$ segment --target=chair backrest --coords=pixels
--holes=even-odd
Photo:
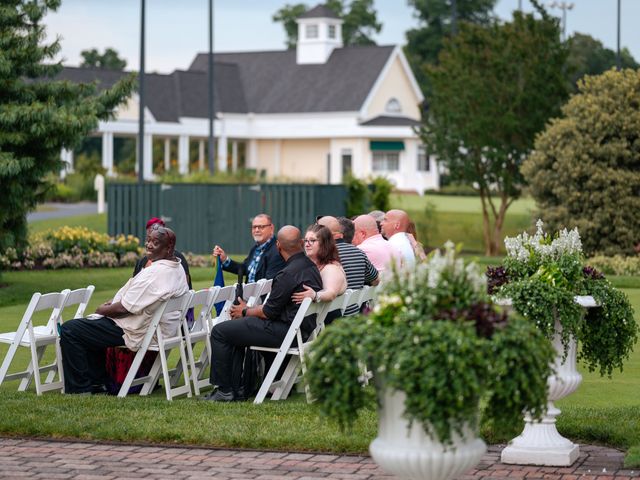
[[[347,289],[343,295],[337,298],[342,298],[343,302],[340,309],[343,316],[348,307],[357,306],[359,307],[360,304],[360,300],[362,293],[360,289]]]
[[[249,307],[255,306],[259,302],[262,289],[264,284],[266,283],[266,279],[262,279],[255,282],[249,283],[243,285],[243,298],[247,303]]]
[[[66,289],[61,292],[55,292],[44,294],[38,292],[34,293],[21,320],[20,324],[17,331],[16,340],[21,341],[28,328],[31,333],[33,327],[37,321],[34,317],[35,313],[51,309],[51,312],[46,323],[48,333],[53,334],[57,332],[57,326],[64,304],[66,298],[69,293],[69,289]]]
[[[260,296],[261,297],[270,294],[272,285],[273,283],[273,279],[263,279],[262,288],[259,294]]]
[[[84,317],[85,311],[95,289],[94,285],[90,285],[85,288],[81,288],[70,291],[65,300],[63,308],[63,311],[70,306],[78,305],[77,309],[73,316],[68,318],[80,318]],[[62,311],[61,313],[61,320],[62,318]]]
[[[346,303],[347,295],[350,295],[354,291],[349,289],[344,293],[336,297],[330,302],[323,302],[319,304],[322,308],[319,309],[316,318],[316,327],[305,343],[313,341],[322,331],[325,327],[324,323],[328,313],[337,310],[341,310],[342,313],[347,306]],[[312,309],[310,313],[314,313]]]
[[[359,300],[360,307],[361,305],[365,303],[370,301],[374,299],[377,293],[377,287],[375,286],[366,286],[361,289],[361,294]]]
[[[177,328],[176,329],[175,335],[179,335],[181,330],[179,327],[186,314],[187,309],[192,296],[195,293],[191,290],[180,296],[172,298],[165,302],[165,304],[158,309],[152,318],[151,328],[156,330],[160,323],[163,316],[173,312],[179,312],[176,323]],[[158,314],[159,310],[163,313]]]
[[[235,292],[236,288],[235,285],[232,285],[220,288],[213,304],[224,302],[224,305],[221,311],[220,315],[214,315],[212,310],[212,315],[210,328],[223,321],[230,319],[229,310],[235,299]]]
[[[190,332],[198,332],[206,330],[211,315],[211,311],[221,288],[222,287],[216,286],[194,292],[188,304],[187,309],[200,307],[200,311],[198,316],[191,327]]]

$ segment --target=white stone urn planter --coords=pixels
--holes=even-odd
[[[453,445],[446,446],[439,441],[431,438],[424,430],[420,422],[414,421],[410,428],[409,421],[403,416],[405,408],[405,393],[385,388],[377,390],[380,399],[378,436],[374,439],[369,448],[374,461],[384,470],[403,479],[438,480],[453,479],[477,464],[486,451],[486,445],[472,428],[465,429],[465,436],[453,434]]]
[[[564,348],[561,341],[561,324],[556,320],[555,328],[556,332],[552,341],[553,346],[556,351],[556,356],[553,366],[556,373],[548,378],[548,403],[546,414],[538,421],[534,421],[528,413],[524,415],[525,426],[523,432],[517,437],[511,441],[501,454],[501,462],[509,464],[522,464],[548,466],[571,466],[579,456],[579,446],[559,434],[556,427],[556,418],[561,412],[554,404],[554,402],[571,394],[577,389],[582,381],[582,376],[577,370],[576,360],[577,348],[575,338],[570,340],[566,357],[564,358]],[[586,308],[590,308],[598,306],[592,296],[575,296],[575,302]],[[510,300],[498,303],[509,306]]]

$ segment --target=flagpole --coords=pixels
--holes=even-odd
[[[215,172],[215,161],[216,157],[215,152],[214,121],[215,117],[214,106],[214,64],[213,41],[213,0],[209,0],[209,13],[208,17],[209,25],[209,44],[208,67],[208,105],[209,127],[208,150],[208,163],[209,171],[212,176]]]
[[[140,66],[138,78],[139,82],[139,121],[138,144],[138,183],[141,184],[144,182],[144,122],[145,92],[144,88],[145,80],[145,0],[141,0],[141,13],[140,46]]]

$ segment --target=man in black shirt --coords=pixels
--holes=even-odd
[[[269,299],[264,305],[248,308],[240,297],[240,303],[231,308],[231,320],[216,325],[211,332],[212,358],[210,384],[219,386],[217,390],[205,398],[212,401],[232,401],[242,396],[239,391],[245,347],[256,345],[276,348],[280,346],[299,308],[299,304],[294,303],[291,299],[293,293],[303,291],[303,284],[318,292],[322,287],[322,280],[319,271],[313,262],[304,254],[300,229],[292,226],[286,226],[279,229],[276,245],[286,265],[274,278]],[[315,326],[308,322],[303,322],[301,327],[303,338],[309,335]]]

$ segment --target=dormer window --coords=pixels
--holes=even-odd
[[[307,24],[305,30],[305,35],[307,39],[313,39],[318,38],[318,25],[316,24]]]
[[[336,37],[336,26],[334,25],[329,25],[328,28],[328,37],[331,39],[335,39]]]
[[[396,98],[392,98],[386,103],[385,108],[385,112],[391,114],[398,114],[402,113],[402,108],[400,103]]]

